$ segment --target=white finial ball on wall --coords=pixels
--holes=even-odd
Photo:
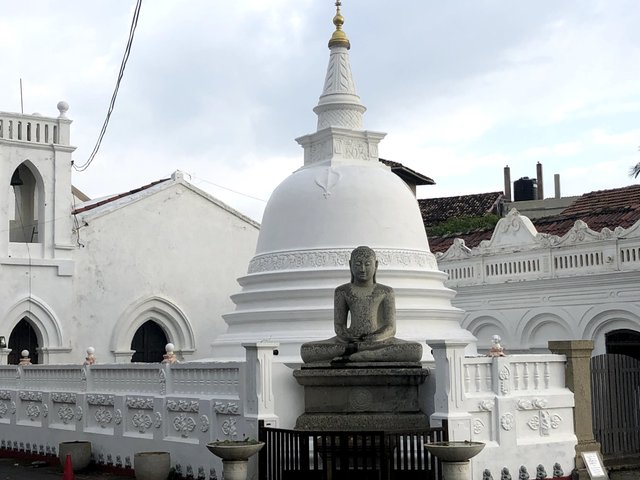
[[[60,113],[59,118],[66,118],[66,113],[69,109],[69,104],[65,101],[59,101],[57,105],[57,108]]]

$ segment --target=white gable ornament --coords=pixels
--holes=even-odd
[[[563,236],[559,239],[558,245],[563,245],[584,243],[604,240],[608,238],[607,236],[611,230],[605,229],[609,232],[600,233],[590,229],[584,220],[576,220],[573,227]]]
[[[459,238],[455,238],[452,244],[447,251],[443,254],[439,252],[435,255],[438,261],[445,261],[467,259],[472,257],[473,253],[471,249],[466,246],[464,239]]]
[[[517,246],[518,248],[537,247],[538,245],[537,237],[538,233],[530,219],[521,215],[515,208],[510,210],[506,217],[499,220],[489,241],[482,241],[479,246],[480,253],[488,253],[487,250],[498,249]]]

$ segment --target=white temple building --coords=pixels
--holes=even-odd
[[[573,419],[574,395],[565,385],[565,355],[475,356],[475,337],[460,325],[465,313],[451,304],[455,292],[444,285],[448,275],[440,271],[428,243],[418,205],[411,189],[378,159],[378,144],[385,134],[363,130],[364,107],[357,95],[349,62],[350,43],[342,29],[344,20],[338,7],[324,87],[316,108],[317,132],[297,138],[304,151],[304,164],[278,186],[267,204],[261,229],[252,221],[186,182],[181,174],[122,195],[73,205],[68,106],[60,102],[58,118],[0,113],[0,177],[6,188],[0,207],[0,224],[7,225],[7,235],[0,237],[0,330],[12,349],[17,326],[26,324],[26,340],[33,339],[42,365],[0,365],[0,449],[43,455],[64,440],[91,440],[98,464],[130,466],[134,451],[170,451],[173,465],[189,478],[218,478],[222,463],[204,450],[207,443],[217,439],[234,440],[257,435],[259,422],[290,429],[304,409],[303,391],[292,376],[300,361],[300,344],[333,336],[333,290],[349,279],[348,256],[353,247],[366,244],[375,250],[379,261],[378,280],[396,291],[397,337],[424,344],[423,367],[436,367],[420,389],[420,410],[435,426],[446,419],[449,439],[482,441],[488,446],[473,462],[474,479],[487,467],[496,475],[506,465],[514,472],[522,465],[561,462],[568,471],[574,467],[576,438]],[[130,363],[139,350],[154,354],[144,341],[159,337],[175,344],[177,354],[185,361],[177,364]],[[82,365],[85,347],[95,346],[98,363]],[[136,338],[150,321],[152,326],[137,344]]]
[[[489,350],[492,335],[499,335],[509,352],[546,352],[548,340],[584,339],[595,341],[594,355],[609,353],[623,353],[637,358],[640,341],[640,309],[638,304],[640,265],[640,220],[625,227],[594,229],[582,220],[576,220],[571,228],[562,235],[540,233],[528,218],[513,210],[499,221],[489,239],[469,248],[462,239],[456,239],[446,252],[437,254],[439,267],[449,275],[446,285],[458,291],[454,304],[465,311],[462,325],[478,337],[478,350]],[[621,203],[637,196],[623,190],[639,190],[635,188],[606,192],[594,192],[584,197],[618,194]],[[610,217],[619,221],[620,215],[609,213]]]
[[[258,224],[189,183],[179,171],[171,177],[120,195],[82,202],[72,196],[70,125],[66,102],[60,102],[58,118],[0,112],[0,179],[5,188],[0,203],[0,264],[0,333],[11,352],[8,362],[17,364],[23,349],[28,349],[33,363],[82,363],[87,347],[93,346],[100,362],[161,361],[166,343],[173,343],[181,360],[209,356],[212,340],[226,329],[220,315],[233,308],[229,296],[235,288],[235,278],[242,274],[255,248]],[[1,350],[3,363],[7,361],[7,349]]]

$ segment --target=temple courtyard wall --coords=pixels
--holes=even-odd
[[[137,451],[168,451],[183,473],[221,472],[221,463],[205,449],[206,442],[257,437],[259,419],[269,426],[291,428],[303,410],[302,388],[293,380],[293,369],[299,365],[278,363],[276,343],[245,344],[246,358],[244,362],[188,362],[180,364],[121,364],[0,366],[0,447],[35,453],[50,453],[61,441],[88,440],[93,443],[95,462],[126,467]],[[549,472],[557,461],[567,472],[573,468],[576,440],[573,425],[574,396],[565,386],[565,357],[561,355],[517,355],[496,358],[464,356],[464,344],[432,344],[436,364],[430,366],[430,377],[421,390],[421,401],[433,427],[447,419],[450,439],[481,441],[488,445],[473,461],[474,479],[487,467],[494,473],[506,466],[514,473],[524,464],[533,472],[538,464],[543,464]]]

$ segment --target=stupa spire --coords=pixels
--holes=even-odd
[[[362,117],[366,109],[357,95],[350,64],[348,51],[350,47],[349,39],[343,30],[344,18],[341,12],[341,0],[336,0],[336,13],[333,19],[335,28],[328,45],[331,52],[324,87],[318,104],[313,110],[318,116],[318,122],[317,127],[318,131],[328,127],[340,127],[358,130],[362,130]]]

